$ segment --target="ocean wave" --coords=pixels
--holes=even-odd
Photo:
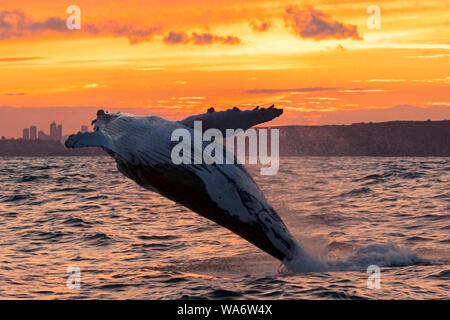
[[[428,278],[441,279],[445,279],[450,280],[450,269],[447,269],[434,274],[428,276]]]
[[[104,246],[111,244],[112,244],[113,240],[114,239],[104,233],[98,232],[100,233],[88,234],[84,235],[83,239],[88,242],[92,243],[93,245]]]
[[[426,173],[419,171],[406,171],[409,170],[405,168],[401,169],[397,168],[391,170],[387,172],[384,172],[380,174],[373,174],[367,175],[361,178],[355,179],[352,181],[357,182],[365,182],[365,185],[384,183],[391,181],[389,180],[404,179],[416,179],[424,176]]]
[[[357,188],[350,190],[352,191],[342,193],[338,196],[341,197],[352,197],[356,196],[365,195],[370,193],[373,191],[369,188],[367,187],[363,187],[361,188]]]
[[[209,297],[213,299],[225,299],[241,297],[242,295],[241,293],[234,291],[222,289],[217,289],[208,294]]]
[[[26,175],[18,179],[17,178],[17,183],[30,182],[37,182],[41,180],[46,180],[50,179],[50,176],[46,174],[37,176],[31,175]]]
[[[0,198],[1,200],[0,202],[22,202],[25,200],[34,199],[34,196],[30,194],[14,194],[16,195],[7,196],[3,196]]]
[[[63,239],[73,234],[70,232],[55,231],[55,232],[48,231],[34,230],[28,230],[30,231],[26,231],[22,234],[22,238],[27,239],[38,241],[56,242],[60,242]]]
[[[161,235],[163,236],[154,235],[150,236],[142,235],[137,237],[142,240],[173,240],[179,238],[178,236],[168,235]]]
[[[63,224],[72,226],[73,227],[91,227],[93,223],[91,222],[86,221],[80,218],[68,218],[62,222]]]

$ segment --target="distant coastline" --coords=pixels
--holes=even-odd
[[[280,129],[280,156],[287,156],[411,156],[424,157],[429,156],[450,157],[450,120],[443,121],[398,121],[374,123],[359,123],[348,125],[302,126],[294,126],[272,127]],[[66,149],[60,141],[11,139],[0,139],[0,157],[29,156],[103,156],[107,153],[100,148]]]
[[[2,139],[0,142],[0,157],[15,157],[19,156],[24,157],[35,157],[58,156],[102,156],[107,155],[105,151],[100,148],[67,149],[60,141],[52,140],[38,140],[10,139]]]
[[[280,155],[287,156],[418,156],[429,156],[450,157],[450,120],[443,121],[399,121],[372,123],[358,123],[350,125],[304,126],[290,126],[280,128]]]

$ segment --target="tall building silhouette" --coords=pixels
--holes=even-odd
[[[23,132],[22,138],[25,140],[29,140],[30,136],[30,132],[29,128],[25,128],[24,127]]]
[[[57,126],[55,121],[53,121],[50,125],[50,139],[53,140],[58,140],[57,137]]]
[[[37,138],[37,127],[35,126],[30,126],[29,131],[31,141],[32,140],[36,140]]]
[[[49,139],[51,140],[55,140],[60,141],[62,138],[62,124],[57,125],[55,121],[53,121],[50,125],[50,134]]]
[[[60,141],[62,138],[62,124],[59,124],[57,127],[56,134],[57,132],[57,139],[54,139]]]

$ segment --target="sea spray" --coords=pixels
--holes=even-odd
[[[314,256],[307,250],[299,245],[298,245],[291,259],[285,259],[283,262],[284,266],[290,271],[295,273],[308,272],[320,272],[327,271],[328,267],[327,263],[322,261],[318,258]],[[281,272],[285,272],[288,271],[283,268]]]
[[[329,271],[365,271],[369,265],[374,265],[381,267],[393,267],[413,265],[427,262],[423,259],[419,258],[416,254],[404,248],[400,248],[392,242],[388,242],[384,244],[372,244],[359,249],[356,253],[345,260],[338,260],[333,262],[329,262]]]
[[[406,249],[400,248],[392,242],[388,242],[384,244],[372,244],[359,249],[355,254],[344,260],[326,261],[314,256],[307,250],[299,246],[292,259],[283,261],[284,266],[279,269],[280,273],[292,272],[296,273],[311,272],[327,272],[350,271],[365,271],[369,265],[374,265],[381,267],[392,267],[413,265],[427,263],[427,261],[419,257],[414,253]]]

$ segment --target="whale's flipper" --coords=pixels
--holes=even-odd
[[[242,111],[236,107],[232,109],[217,112],[211,107],[206,113],[198,115],[191,116],[183,120],[178,122],[190,128],[194,128],[194,121],[202,121],[202,128],[205,130],[212,128],[220,130],[225,137],[226,129],[239,129],[246,130],[255,125],[269,121],[279,116],[283,113],[283,109],[278,109],[273,106],[266,108],[262,108],[256,107],[255,109],[251,110]]]

